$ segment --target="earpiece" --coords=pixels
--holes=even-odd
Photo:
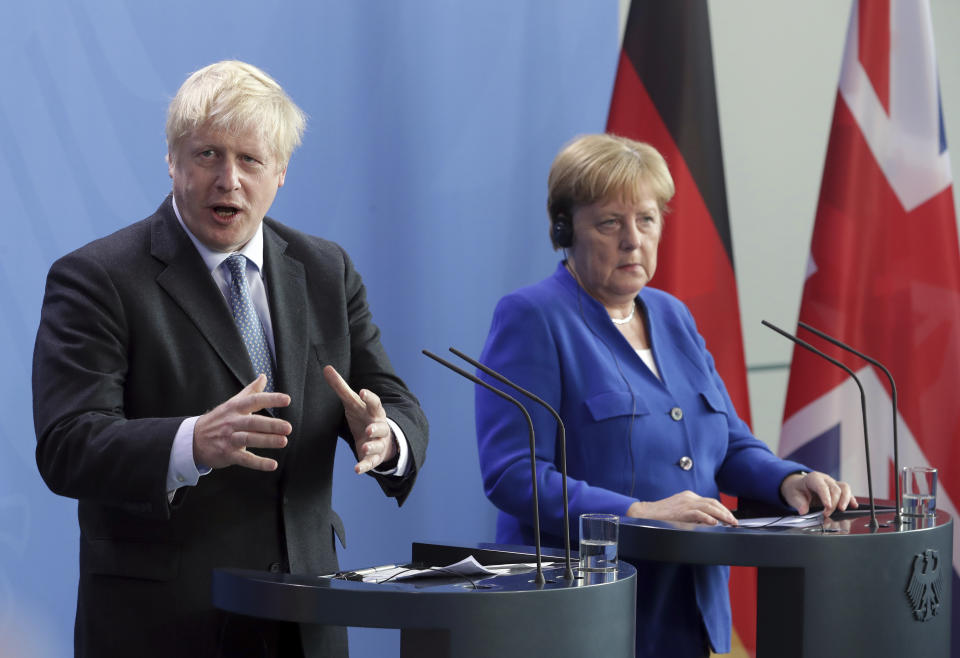
[[[572,224],[566,215],[558,214],[554,222],[552,228],[552,238],[557,247],[566,249],[571,247],[573,242],[573,229]]]

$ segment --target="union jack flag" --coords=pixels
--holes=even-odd
[[[911,0],[853,2],[800,311],[800,320],[835,336],[888,366],[898,386],[899,465],[929,465],[939,468],[938,507],[956,517],[955,497],[960,496],[960,407],[954,399],[960,389],[960,263],[950,164],[943,125],[929,2]],[[794,348],[779,448],[780,454],[849,481],[856,494],[867,494],[867,485],[859,391],[846,374],[800,348]],[[859,374],[866,388],[874,493],[879,498],[894,498],[891,392],[883,375],[855,357],[816,343]],[[960,607],[952,610],[953,656],[960,656]],[[958,525],[954,522],[953,590],[958,591]]]

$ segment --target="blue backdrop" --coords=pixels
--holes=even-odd
[[[5,3],[0,16],[0,59],[4,64],[0,111],[0,198],[4,210],[0,247],[0,354],[2,358],[0,434],[4,457],[0,462],[0,656],[70,656],[77,570],[76,503],[49,493],[36,472],[30,389],[31,357],[46,271],[56,257],[151,213],[169,191],[163,127],[167,103],[188,73],[216,60],[239,57],[271,72],[311,118],[303,147],[295,154],[271,215],[291,225],[340,242],[351,253],[368,286],[371,306],[396,369],[420,398],[430,420],[432,439],[426,464],[408,502],[399,511],[368,478],[354,475],[346,445],[339,452],[333,504],[347,523],[348,548],[340,554],[346,568],[407,558],[411,540],[473,542],[493,539],[494,511],[481,491],[473,426],[472,387],[419,354],[424,347],[439,353],[451,344],[477,356],[498,297],[550,273],[557,257],[548,246],[544,180],[554,153],[573,134],[603,130],[617,59],[617,0],[339,1],[123,2],[119,0],[35,0]],[[350,631],[353,656],[396,655],[396,631]]]

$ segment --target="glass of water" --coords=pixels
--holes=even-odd
[[[581,573],[617,572],[617,552],[619,521],[619,517],[612,514],[582,514],[580,518],[579,569]]]
[[[902,501],[901,513],[905,516],[919,517],[936,515],[937,469],[925,466],[909,466],[902,469],[902,479],[901,483]]]

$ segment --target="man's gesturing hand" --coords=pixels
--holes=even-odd
[[[207,413],[198,418],[194,428],[193,447],[194,460],[198,467],[221,468],[232,465],[237,465],[261,471],[274,471],[278,463],[272,459],[258,456],[247,451],[247,448],[284,448],[288,442],[286,437],[293,429],[286,420],[255,414],[262,409],[289,406],[290,398],[286,393],[265,393],[266,377],[262,374],[237,394]]]
[[[360,460],[355,466],[355,472],[359,474],[366,472],[393,458],[396,453],[395,441],[384,410],[378,396],[365,388],[355,393],[343,378],[333,367],[328,365],[323,368],[324,378],[338,396],[343,404],[347,421],[356,446],[356,452]]]

